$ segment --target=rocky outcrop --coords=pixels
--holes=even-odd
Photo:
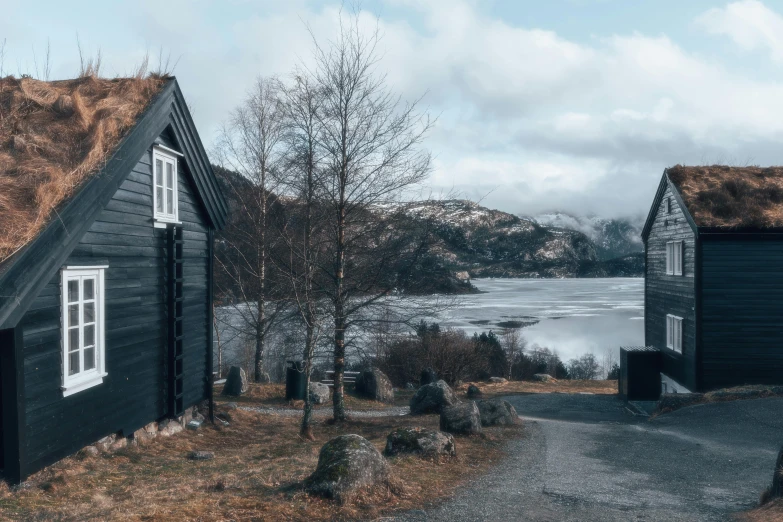
[[[469,399],[473,399],[481,397],[483,394],[480,389],[476,386],[472,384],[468,386],[466,395]]]
[[[535,374],[533,375],[533,379],[534,381],[545,382],[551,382],[555,380],[551,375],[547,374]]]
[[[433,431],[418,427],[406,427],[396,429],[388,435],[384,455],[393,456],[401,454],[413,454],[430,458],[444,456],[451,457],[456,456],[456,448],[452,434],[437,431]]]
[[[431,368],[426,368],[421,372],[420,379],[420,386],[424,386],[438,381],[437,375],[435,371]]]
[[[445,381],[441,380],[420,387],[410,401],[410,409],[412,414],[440,413],[443,407],[457,404],[459,401],[455,394]]]
[[[248,383],[246,373],[243,369],[237,366],[232,366],[229,371],[227,378],[222,391],[222,395],[227,396],[239,396],[247,392],[248,388]]]
[[[361,396],[368,399],[383,402],[392,402],[394,399],[394,390],[391,382],[385,374],[376,368],[362,371],[355,381],[355,391]]]
[[[479,410],[481,425],[485,427],[499,425],[511,425],[518,422],[519,418],[513,406],[507,401],[500,399],[489,399],[476,402]]]
[[[357,493],[361,489],[389,482],[389,464],[371,442],[361,436],[352,434],[339,436],[328,441],[321,449],[317,467],[313,474],[305,480],[305,490],[311,494],[342,501]]]
[[[500,377],[490,377],[488,382],[495,384],[503,384],[508,382],[506,378]]]
[[[482,428],[480,412],[474,400],[466,403],[444,407],[440,416],[440,429],[445,432],[468,435],[481,433]]]
[[[310,401],[314,404],[318,405],[327,403],[331,397],[331,391],[329,387],[325,384],[318,382],[311,382],[309,388]]]

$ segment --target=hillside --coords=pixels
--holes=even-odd
[[[551,228],[561,228],[581,232],[591,239],[596,246],[597,255],[600,260],[609,260],[643,252],[641,237],[641,232],[643,225],[643,217],[632,218],[606,219],[595,216],[575,216],[562,212],[551,212],[528,218],[543,226]]]
[[[455,272],[466,272],[472,277],[604,277],[641,275],[643,267],[640,254],[608,259],[609,243],[597,244],[583,232],[560,227],[545,226],[532,219],[523,218],[501,211],[489,209],[472,202],[461,200],[447,200],[412,203],[407,206],[407,212],[412,218],[429,220],[438,242],[430,249],[430,255]]]

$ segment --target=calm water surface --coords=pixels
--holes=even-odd
[[[476,279],[471,282],[484,293],[467,296],[460,307],[443,314],[441,318],[441,325],[462,328],[469,333],[502,329],[498,324],[506,321],[537,322],[523,328],[522,332],[529,346],[536,345],[556,350],[564,361],[590,351],[600,356],[608,349],[619,355],[619,347],[625,345],[640,345],[644,343],[643,278],[606,278],[602,279]]]

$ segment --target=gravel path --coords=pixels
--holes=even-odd
[[[773,398],[694,406],[650,420],[629,414],[619,400],[613,397],[543,394],[539,395],[507,397],[525,420],[525,438],[510,442],[510,456],[490,472],[467,485],[444,503],[427,511],[415,511],[389,519],[401,522],[438,521],[581,521],[585,522],[622,521],[714,521],[731,520],[731,514],[755,507],[760,491],[770,483],[777,451],[783,442],[783,399]]]
[[[371,418],[395,416],[400,416],[409,414],[411,409],[407,406],[401,407],[392,407],[376,410],[347,410],[347,414],[351,417],[358,418]],[[256,406],[257,407],[243,406],[239,406],[238,409],[274,415],[285,416],[302,416],[302,410],[289,408],[279,408]],[[328,417],[332,416],[332,409],[315,409],[313,413],[315,417]]]

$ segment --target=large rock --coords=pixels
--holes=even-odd
[[[394,390],[391,382],[385,374],[377,369],[373,368],[360,373],[355,382],[355,391],[361,396],[373,400],[384,402],[392,402],[394,399]]]
[[[467,391],[467,397],[470,399],[481,397],[483,394],[480,389],[476,386],[472,384],[468,386]]]
[[[431,368],[426,368],[421,372],[420,379],[420,386],[424,386],[439,381],[436,372]]]
[[[479,410],[481,423],[482,426],[509,425],[517,423],[519,418],[513,406],[507,401],[500,399],[489,399],[476,402]]]
[[[411,415],[412,414],[440,413],[444,406],[451,406],[460,402],[452,390],[444,380],[439,381],[420,387],[411,399],[410,404]]]
[[[229,371],[227,378],[222,391],[222,395],[231,396],[239,396],[248,391],[248,383],[246,373],[243,369],[237,366],[232,366]]]
[[[310,399],[313,404],[323,404],[329,401],[331,395],[331,391],[329,387],[325,384],[318,382],[311,382],[309,391]]]
[[[549,382],[554,381],[554,379],[551,375],[547,374],[539,373],[541,374],[534,374],[533,376],[533,380],[541,382]]]
[[[425,457],[456,456],[456,449],[452,435],[438,431],[433,431],[418,427],[406,427],[397,429],[388,435],[384,455],[393,456],[400,454],[415,454]]]
[[[387,483],[389,479],[389,466],[381,454],[371,442],[358,435],[351,434],[339,436],[330,440],[321,448],[317,467],[313,474],[305,480],[305,488],[308,493],[342,501],[364,488],[378,484]]]
[[[443,407],[440,417],[440,429],[447,432],[461,434],[476,434],[481,433],[482,428],[480,412],[474,400],[469,402],[452,406]]]
[[[498,384],[502,384],[507,382],[507,379],[506,379],[502,377],[490,377],[489,380],[490,383]]]

